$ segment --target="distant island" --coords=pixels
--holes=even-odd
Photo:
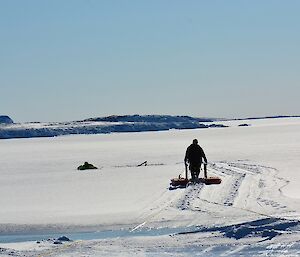
[[[102,117],[90,118],[82,120],[69,122],[37,122],[15,123],[13,121],[9,116],[4,115],[0,116],[0,139],[20,138],[43,137],[51,137],[76,134],[104,134],[111,133],[134,132],[157,131],[161,131],[173,129],[223,128],[228,126],[219,123],[223,121],[241,120],[272,119],[298,117],[300,116],[273,116],[237,119],[207,118],[203,118],[187,116],[163,115],[114,115]],[[239,126],[246,126],[245,123]],[[219,122],[216,124],[213,122]]]
[[[105,134],[110,133],[133,132],[156,131],[160,131],[174,129],[191,129],[217,127],[227,127],[220,124],[202,124],[205,122],[211,122],[216,121],[219,119],[202,118],[198,118],[187,116],[157,115],[113,115],[104,117],[91,118],[83,120],[68,122],[36,122],[20,123],[6,122],[4,126],[0,126],[0,139],[19,138],[44,137],[50,137],[75,134]]]

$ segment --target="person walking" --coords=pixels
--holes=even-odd
[[[204,176],[206,179],[207,175],[206,169],[207,163],[207,159],[205,154],[203,150],[198,144],[198,140],[196,139],[194,139],[191,145],[187,148],[184,160],[186,166],[186,168],[189,163],[189,169],[191,174],[192,180],[192,181],[196,181],[197,180],[200,173],[201,163],[202,165],[202,158],[204,162]]]

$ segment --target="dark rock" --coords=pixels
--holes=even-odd
[[[68,237],[64,236],[60,237],[56,240],[61,241],[71,241]]]
[[[54,241],[53,244],[62,244],[62,242],[60,241]]]
[[[98,168],[91,164],[87,162],[83,163],[85,164],[79,166],[77,169],[80,170],[94,169],[98,169]]]
[[[250,126],[250,124],[245,124],[247,123],[244,124],[240,124],[237,126],[242,127]]]

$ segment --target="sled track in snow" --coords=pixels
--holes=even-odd
[[[197,184],[188,186],[184,193],[178,200],[176,205],[178,209],[185,210],[190,210],[192,211],[197,210],[201,210],[201,206],[203,209],[203,201],[207,203],[220,205],[227,206],[232,206],[239,192],[242,183],[246,175],[246,172],[231,169],[227,163],[215,163],[209,165],[209,171],[218,176],[221,177],[226,186],[218,185],[211,185]],[[202,192],[206,186],[210,191],[215,190],[221,191],[218,189],[222,188],[222,198],[218,202],[208,199],[206,199]],[[202,203],[198,201],[201,199]],[[196,202],[200,205],[198,207]]]
[[[236,170],[230,169],[230,165],[221,163],[219,164],[212,164],[212,169],[213,169],[218,173],[220,173],[226,176],[230,177],[230,182],[231,182],[227,191],[227,193],[223,200],[223,204],[229,206],[233,205],[234,201],[238,194],[239,190],[244,178],[245,178],[246,174],[243,170]]]
[[[269,218],[281,218],[288,214],[292,217],[293,210],[287,207],[287,198],[283,196],[281,190],[288,182],[278,176],[277,170],[273,168],[251,163],[248,161],[241,161],[231,162],[221,161],[208,164],[208,174],[212,176],[218,176],[222,179],[222,183],[218,185],[191,184],[186,188],[163,192],[158,199],[154,200],[151,206],[142,212],[138,219],[139,223],[134,226],[133,230],[135,230],[147,227],[154,228],[158,226],[168,226],[168,221],[175,223],[178,221],[178,226],[188,226],[201,225],[203,221],[209,219],[212,223],[219,224],[224,220],[224,224],[238,221],[242,222],[260,217]],[[203,175],[203,170],[199,175]],[[186,223],[182,222],[184,219]]]
[[[264,206],[273,208],[274,213],[278,213],[279,209],[283,209],[287,207],[284,203],[287,199],[282,195],[282,188],[287,185],[288,181],[282,178],[277,175],[278,171],[272,167],[268,167],[260,165],[243,163],[239,162],[231,162],[227,164],[231,171],[236,172],[242,174],[243,178],[254,181],[252,183],[247,185],[252,187],[252,192],[248,192],[244,199],[245,203],[249,197],[255,197],[251,200],[256,200],[258,204],[262,207]],[[238,191],[243,191],[242,183],[235,183],[240,185]],[[252,194],[254,190],[257,194]]]
[[[284,217],[294,212],[287,204],[288,198],[284,197],[281,191],[283,187],[287,185],[288,181],[278,176],[276,169],[243,161],[229,162],[221,161],[223,162],[209,163],[208,168],[209,175],[215,175],[222,178],[222,183],[219,185],[206,185],[202,184],[190,185],[185,189],[179,189],[181,194],[176,194],[172,200],[169,199],[169,205],[163,208],[170,210],[171,207],[176,212],[189,211],[185,214],[193,220],[192,224],[201,223],[202,213],[206,217],[210,216],[212,220],[216,219],[216,222],[220,222],[220,217],[225,217],[226,222],[234,222],[237,218],[242,220],[247,218],[251,219],[259,217],[278,218]],[[159,219],[159,216],[164,215],[164,210],[160,210],[160,214],[152,220]]]
[[[300,235],[300,222],[296,219],[288,219],[286,214],[292,214],[294,210],[291,209],[287,198],[283,196],[281,190],[288,182],[278,176],[277,170],[273,168],[250,163],[245,161],[208,163],[208,174],[222,177],[222,183],[218,185],[208,185],[200,184],[190,185],[184,189],[162,191],[158,198],[154,200],[150,206],[141,212],[137,223],[128,233],[140,230],[146,230],[150,228],[166,227],[170,224],[178,225],[178,232],[171,235],[175,244],[183,242],[181,247],[190,251],[192,256],[216,256],[220,254],[224,256],[243,256],[243,252],[247,254],[252,251],[259,257],[260,248],[263,254],[266,247],[270,253],[281,254],[288,248],[298,253],[300,241],[291,241]],[[115,239],[87,243],[83,241],[75,241],[56,248],[42,251],[40,256],[71,256],[74,249],[88,257],[92,250],[97,252],[104,244],[111,244],[110,242],[120,242]],[[130,250],[143,249],[143,246],[132,244],[130,237],[120,241],[129,255]],[[159,247],[164,247],[164,239],[158,238],[157,240],[153,239],[153,245],[146,246],[154,253],[161,254]],[[26,252],[18,251],[12,253],[7,249],[2,249],[3,253],[12,256],[32,256],[30,251]],[[275,240],[278,244],[273,249],[270,245]],[[237,240],[220,243],[220,239],[225,240]],[[176,249],[175,245],[171,248],[173,254]],[[251,242],[257,242],[257,246],[253,247]],[[187,245],[191,244],[192,248]]]

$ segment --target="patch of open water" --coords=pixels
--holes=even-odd
[[[117,230],[95,231],[80,232],[68,233],[47,233],[29,234],[31,233],[25,234],[6,234],[0,235],[0,243],[12,243],[34,241],[41,241],[49,239],[56,239],[62,236],[65,236],[72,240],[84,240],[105,239],[121,237],[146,236],[153,236],[168,235],[187,232],[192,230],[193,231],[197,229],[197,227],[186,227],[184,228],[180,227],[175,228],[151,228],[147,229],[143,228],[133,231],[125,229]]]

